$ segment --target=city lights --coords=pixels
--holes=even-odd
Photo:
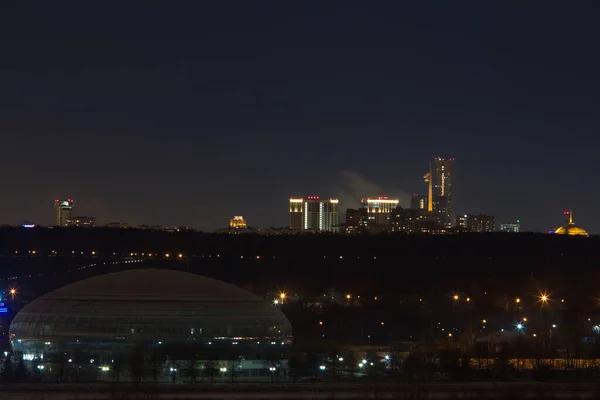
[[[548,304],[550,300],[550,295],[548,294],[549,293],[543,292],[539,294],[538,298],[538,302],[540,303],[542,307]]]

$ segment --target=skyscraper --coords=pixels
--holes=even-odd
[[[289,198],[290,218],[290,228],[295,230],[306,231],[319,231],[338,232],[339,228],[338,199],[321,200],[318,196],[310,196],[306,198]]]
[[[74,205],[73,199],[69,199],[65,200],[54,200],[55,220],[55,226],[64,227],[68,226],[71,219],[71,211]]]
[[[438,220],[441,225],[445,227],[451,227],[453,222],[452,185],[454,158],[444,158],[438,157],[434,159],[435,165],[435,177],[434,194],[433,207],[438,217]]]

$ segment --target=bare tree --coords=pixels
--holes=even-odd
[[[218,370],[216,366],[216,362],[212,360],[209,360],[204,363],[202,374],[203,378],[208,378],[210,384],[212,384],[214,380],[214,378],[217,374]]]

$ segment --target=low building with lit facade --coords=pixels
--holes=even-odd
[[[96,218],[94,217],[82,216],[76,216],[78,217],[73,217],[69,220],[67,222],[67,226],[70,227],[95,227],[96,225]]]
[[[500,230],[501,232],[510,233],[518,233],[520,230],[520,220],[516,220],[516,222],[514,223],[504,223],[500,225]]]
[[[339,199],[321,199],[317,196],[309,196],[305,198],[289,198],[290,228],[295,231],[318,232],[339,232],[339,213],[338,211]]]
[[[158,375],[163,380],[169,379],[171,371],[182,363],[195,363],[199,370],[207,362],[214,362],[216,368],[223,368],[241,377],[270,379],[274,369],[285,375],[292,338],[292,327],[281,311],[271,303],[235,286],[209,278],[185,272],[156,269],[137,269],[97,276],[68,285],[40,297],[27,305],[16,315],[9,328],[9,337],[12,348],[39,369],[49,372],[64,368],[78,372],[80,379],[114,379],[107,372],[119,366],[122,380],[132,379],[131,360],[136,354],[148,360],[159,358]]]
[[[230,219],[229,224],[230,229],[239,230],[243,230],[248,228],[247,222],[243,216],[235,216]]]
[[[476,215],[470,214],[464,214],[466,215],[456,216],[456,223],[455,227],[458,232],[469,232],[486,233],[495,231],[495,217],[487,215],[480,214]]]
[[[399,207],[392,213],[391,220],[391,228],[392,232],[406,233],[408,234],[421,233],[424,228],[429,226],[429,217],[427,211],[420,209],[403,209]]]
[[[375,198],[367,198],[361,200],[361,207],[367,211],[367,222],[369,227],[379,226],[382,227],[391,227],[391,216],[394,211],[399,205],[399,199],[388,199],[388,197],[379,197]]]
[[[345,222],[341,228],[341,232],[347,234],[352,234],[363,233],[367,231],[368,223],[368,219],[367,210],[363,208],[356,209],[352,209],[348,208],[346,212]]]
[[[566,211],[563,213],[567,218],[566,224],[554,229],[550,233],[561,235],[578,236],[585,236],[585,237],[589,236],[586,230],[582,228],[574,223],[573,215],[573,211]]]

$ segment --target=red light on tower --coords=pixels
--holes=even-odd
[[[568,211],[564,211],[563,214],[566,215],[570,215],[570,212]]]

